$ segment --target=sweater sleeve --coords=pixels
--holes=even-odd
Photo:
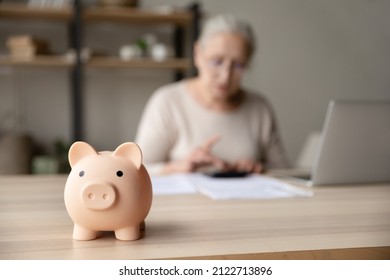
[[[165,163],[169,158],[169,154],[174,142],[174,136],[176,133],[174,124],[170,115],[168,95],[167,94],[167,89],[163,88],[156,91],[151,97],[146,105],[137,130],[135,141],[141,148],[143,155],[144,164],[150,174],[159,174]]]
[[[281,139],[280,135],[278,130],[274,127],[271,131],[269,142],[267,143],[266,156],[266,168],[269,169],[282,169],[289,168],[290,165],[287,159]]]
[[[290,164],[285,151],[283,143],[278,126],[276,117],[270,104],[266,101],[267,109],[268,119],[269,121],[267,125],[265,126],[266,130],[263,135],[264,135],[262,146],[263,152],[264,150],[262,161],[265,165],[266,169],[282,169],[289,168]]]

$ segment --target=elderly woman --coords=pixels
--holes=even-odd
[[[178,172],[192,172],[201,169],[210,168],[219,170],[260,173],[269,168],[285,168],[287,164],[276,122],[271,106],[261,95],[244,90],[241,86],[241,81],[254,50],[254,40],[252,30],[248,24],[229,15],[221,15],[209,19],[204,26],[199,39],[194,46],[194,60],[199,76],[161,87],[152,95],[145,109],[137,131],[136,141],[143,151],[145,164],[151,174],[166,174]]]

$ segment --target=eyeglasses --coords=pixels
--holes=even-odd
[[[245,63],[237,62],[232,62],[219,58],[212,58],[207,60],[207,64],[211,70],[212,69],[218,71],[228,70],[229,72],[232,71],[237,74],[241,74],[245,69],[246,68],[246,64]]]

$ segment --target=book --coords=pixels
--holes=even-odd
[[[11,56],[15,57],[16,56],[28,57],[33,56],[37,54],[45,54],[49,53],[48,43],[41,39],[34,37],[30,35],[15,35],[7,38],[6,43],[8,49]]]

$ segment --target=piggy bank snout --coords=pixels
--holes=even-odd
[[[113,186],[108,184],[100,183],[93,183],[85,186],[82,190],[82,201],[86,207],[92,210],[103,210],[108,208],[112,206],[116,200],[116,194]]]

